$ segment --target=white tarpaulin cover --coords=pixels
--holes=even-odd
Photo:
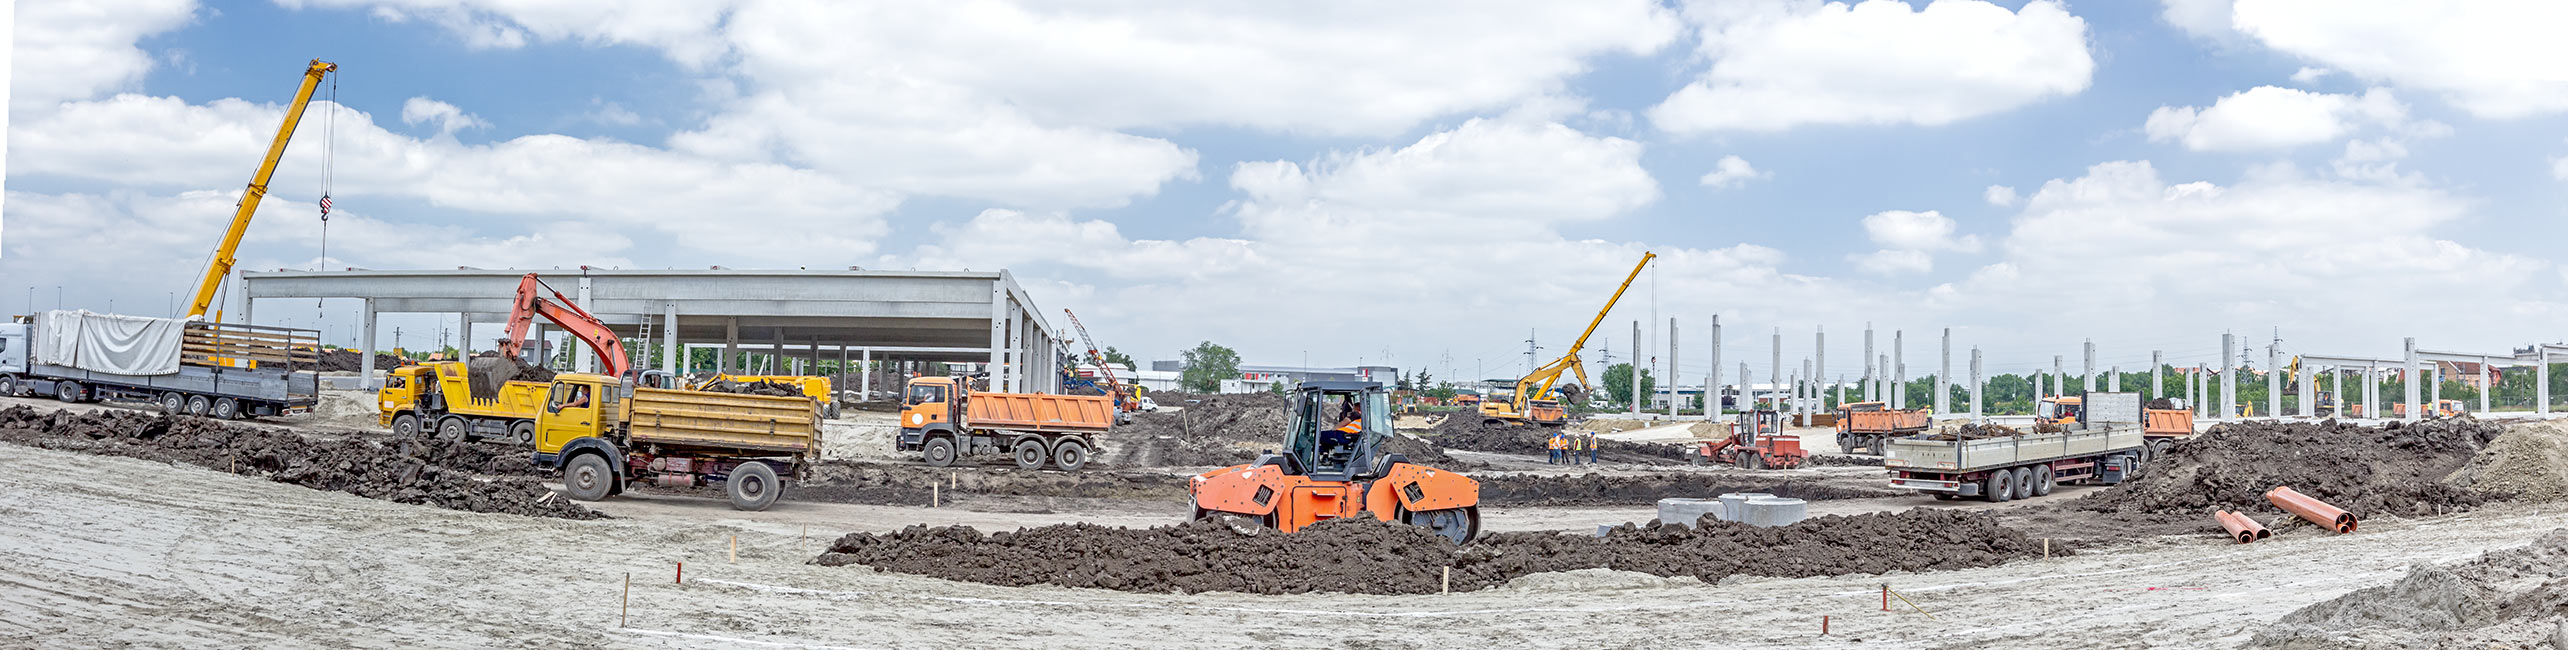
[[[177,373],[185,323],[174,319],[102,314],[85,311],[52,310],[43,314],[38,327],[41,339],[33,342],[36,361],[91,371],[135,375],[155,375]]]

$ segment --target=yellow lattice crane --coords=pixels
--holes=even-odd
[[[1509,400],[1484,400],[1479,407],[1483,419],[1515,423],[1531,423],[1549,426],[1565,425],[1568,413],[1559,401],[1550,397],[1560,375],[1566,371],[1574,374],[1577,379],[1573,399],[1582,399],[1591,391],[1580,354],[1586,342],[1644,268],[1655,258],[1654,253],[1645,252],[1644,257],[1634,268],[1563,356],[1517,380]]]

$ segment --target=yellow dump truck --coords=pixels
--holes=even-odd
[[[744,510],[765,510],[783,494],[786,478],[801,479],[818,459],[821,442],[820,420],[807,398],[721,393],[628,386],[612,376],[573,373],[558,375],[550,385],[536,421],[538,430],[534,456],[537,466],[560,469],[567,493],[575,500],[596,501],[621,492],[630,481],[675,488],[722,484],[734,507]]]
[[[781,384],[793,387],[815,402],[825,418],[837,418],[840,409],[831,377],[817,376],[770,375],[741,375],[717,374],[696,383],[695,389],[704,390],[716,382],[754,383],[761,382]]]
[[[378,395],[379,423],[403,438],[429,432],[442,439],[465,440],[496,438],[519,444],[533,444],[537,417],[543,406],[548,383],[515,381],[503,382],[492,399],[476,399],[468,388],[468,364],[458,361],[437,361],[386,370],[383,386]]]

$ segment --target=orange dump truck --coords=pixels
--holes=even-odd
[[[919,453],[930,466],[950,466],[961,456],[989,453],[1009,453],[1021,469],[1040,469],[1048,463],[1066,471],[1083,468],[1096,444],[1092,436],[1107,431],[1117,415],[1111,398],[1100,396],[978,392],[965,379],[949,377],[923,377],[910,380],[905,387],[900,435],[894,440],[898,451]]]
[[[2177,441],[2195,435],[2194,414],[2181,399],[2163,400],[2174,407],[2164,409],[2143,407],[2140,412],[2146,443],[2140,455],[2140,460],[2147,461],[2165,455]],[[2036,423],[2061,426],[2086,422],[2086,406],[2082,397],[2069,396],[2043,399],[2036,404]]]
[[[1840,404],[1836,421],[1837,439],[1841,452],[1882,454],[1884,441],[1890,438],[1912,435],[1925,431],[1931,424],[1931,417],[1923,410],[1890,410],[1882,401]]]

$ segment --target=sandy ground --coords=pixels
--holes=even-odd
[[[801,536],[795,516],[827,530],[879,529],[911,509],[864,510],[790,506],[755,517],[678,498],[609,501],[619,520],[573,522],[434,510],[147,462],[0,445],[0,460],[41,470],[0,475],[0,510],[15,524],[0,533],[0,643],[59,647],[190,646],[359,647],[1104,647],[1253,644],[1292,647],[1450,647],[1496,643],[1527,647],[1606,647],[1661,644],[1767,647],[1862,643],[1866,647],[2046,647],[2072,640],[2087,648],[2226,646],[2294,608],[2398,576],[2411,561],[2450,561],[2526,541],[2563,522],[2563,510],[2508,508],[2423,520],[2368,520],[2362,534],[2337,536],[2290,529],[2273,541],[2240,547],[2207,538],[2164,538],[2104,553],[1934,574],[1796,579],[1735,579],[1723,585],[1604,572],[1531,576],[1502,589],[1433,597],[1158,595],[1052,588],[1008,588],[803,564],[827,535]],[[1883,581],[1935,615],[1877,611]],[[626,575],[632,575],[630,619],[619,628],[617,606]],[[1830,616],[1835,637],[1817,637],[1820,616]],[[672,584],[677,562],[687,562],[688,584]],[[726,557],[736,535],[740,560]]]

